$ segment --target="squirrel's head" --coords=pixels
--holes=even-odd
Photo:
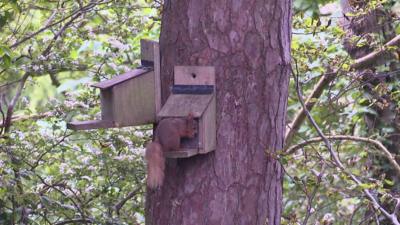
[[[190,112],[188,115],[186,123],[187,123],[186,137],[191,138],[192,138],[197,134],[198,130],[198,125],[195,119],[194,118],[193,113]]]

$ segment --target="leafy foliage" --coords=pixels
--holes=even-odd
[[[100,117],[98,93],[88,87],[87,83],[106,79],[136,67],[138,63],[139,43],[140,38],[157,39],[159,31],[159,12],[162,6],[156,2],[134,1],[25,1],[3,1],[0,5],[0,58],[0,104],[2,123],[1,128],[0,149],[0,224],[57,224],[76,223],[117,224],[137,224],[143,222],[144,183],[143,144],[149,137],[150,127],[131,128],[82,132],[72,132],[66,129],[66,122],[74,117],[78,119],[92,119]],[[24,85],[20,98],[16,98],[20,84]],[[12,119],[12,125],[7,123],[7,118]],[[13,106],[12,114],[8,111]]]
[[[149,138],[151,127],[143,127],[72,132],[66,129],[66,121],[95,119],[100,117],[98,93],[89,87],[90,83],[110,78],[138,66],[139,39],[158,39],[162,3],[154,1],[98,0],[56,1],[7,0],[0,3],[0,218],[0,224],[144,224],[144,182],[143,145]],[[359,49],[377,50],[392,36],[400,34],[400,4],[393,0],[370,1],[367,6],[352,5],[355,10],[343,16],[337,5],[326,5],[335,1],[296,0],[293,27],[292,53],[294,74],[299,77],[303,95],[307,97],[325,74],[335,74],[333,81],[329,82],[321,96],[309,100],[316,104],[310,113],[326,135],[344,135],[370,138],[382,142],[394,156],[398,155],[399,116],[400,94],[398,57],[384,57],[384,62],[364,70],[351,69],[356,59],[350,54],[344,40]],[[308,144],[291,154],[282,153],[279,157],[286,172],[284,179],[284,209],[283,224],[348,224],[373,223],[390,224],[365,196],[364,190],[369,190],[381,205],[389,211],[393,210],[399,187],[399,176],[380,150],[370,144],[347,140],[331,142],[345,168],[345,172],[337,166],[322,142]],[[389,23],[391,34],[373,31],[349,34],[349,29],[342,25],[349,19],[361,17],[376,9],[390,12],[391,16],[377,22],[378,29]],[[303,122],[288,147],[293,146],[318,135],[311,123]],[[288,106],[288,121],[292,120],[301,107],[296,92],[296,81],[292,79]],[[361,180],[361,184],[356,183],[348,174],[356,176]],[[398,48],[390,47],[391,52],[398,55]]]

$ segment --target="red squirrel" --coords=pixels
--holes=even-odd
[[[193,138],[197,132],[196,128],[196,124],[193,117],[193,113],[189,113],[188,118],[170,118],[162,119],[159,123],[155,131],[154,136],[154,140],[146,146],[145,158],[147,161],[147,184],[149,188],[154,189],[162,186],[164,178],[165,162],[164,152],[171,151],[175,151],[180,149],[180,140],[182,137]]]

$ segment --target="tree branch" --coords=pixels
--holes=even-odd
[[[67,134],[67,130],[65,130],[61,139],[57,141],[58,142],[52,144],[48,149],[40,154],[38,158],[37,156],[36,162],[31,165],[28,164],[31,168],[32,171],[39,166],[40,162],[44,157],[46,155],[57,146],[58,146],[63,142],[64,142],[66,138],[70,136],[72,134]]]
[[[383,45],[381,49],[374,51],[368,54],[367,55],[355,60],[353,64],[351,65],[351,69],[361,69],[366,67],[375,62],[376,62],[377,58],[378,58],[389,51],[390,51],[390,47],[392,47],[396,46],[400,44],[400,35],[398,35],[395,37],[384,45]]]
[[[336,77],[336,73],[327,73],[322,76],[316,85],[315,85],[313,90],[306,100],[305,103],[307,109],[310,110],[313,108],[316,103],[315,99],[317,99],[322,95],[323,91],[328,84]],[[295,133],[300,129],[300,127],[303,123],[306,117],[305,111],[302,107],[296,114],[293,120],[286,131],[285,137],[286,143],[288,146],[291,142]]]
[[[314,200],[317,194],[319,188],[322,181],[322,178],[325,172],[326,168],[326,164],[325,162],[322,166],[321,172],[320,172],[317,174],[315,174],[316,178],[316,183],[312,192],[310,196],[308,193],[305,193],[307,200],[307,211],[302,224],[305,225],[307,225],[308,220],[310,217],[312,213],[312,203]]]
[[[7,133],[9,131],[11,124],[12,120],[12,116],[14,109],[15,106],[20,97],[25,84],[27,80],[30,75],[29,73],[25,73],[24,75],[19,82],[19,86],[18,87],[15,95],[9,104],[7,109],[6,116],[6,117],[3,123],[4,131],[4,133]]]
[[[17,80],[11,81],[7,83],[3,84],[0,85],[0,89],[4,87],[6,87],[12,85],[21,81],[21,79],[19,79]]]
[[[32,38],[50,28],[63,22],[72,17],[76,16],[77,14],[81,14],[81,13],[90,9],[97,5],[102,3],[103,2],[94,3],[96,2],[92,2],[87,5],[75,11],[69,15],[55,22],[43,27],[35,32],[25,37],[11,45],[10,48],[15,48],[19,46],[21,44]]]
[[[331,140],[345,140],[368,143],[373,145],[379,149],[382,150],[383,154],[390,163],[394,168],[398,176],[400,177],[400,165],[396,162],[395,158],[385,146],[380,142],[376,140],[368,138],[344,135],[334,135],[330,136],[326,136],[326,139]],[[324,140],[320,137],[315,137],[317,138],[312,138],[299,144],[292,146],[286,150],[284,154],[287,155],[291,154],[300,149],[308,145],[313,143],[317,143],[322,141]]]
[[[77,218],[79,219],[74,219],[66,220],[53,224],[56,225],[62,225],[69,224],[84,223],[94,223],[94,221],[90,219],[89,219]]]
[[[16,122],[20,122],[28,120],[35,120],[44,118],[49,117],[54,115],[54,112],[46,112],[44,113],[32,115],[28,115],[30,116],[25,115],[13,116],[11,121],[12,123]],[[0,128],[4,127],[3,123],[6,121],[0,121]]]
[[[393,213],[395,215],[397,215],[399,211],[400,207],[400,198],[396,198],[395,201],[396,199],[396,203]]]
[[[77,14],[72,17],[71,18],[54,36],[50,43],[49,43],[47,48],[43,51],[42,55],[48,55],[53,45],[53,44],[58,38],[73,22],[75,20],[82,15],[82,12],[78,12]]]

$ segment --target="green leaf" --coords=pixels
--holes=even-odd
[[[387,185],[392,186],[396,183],[395,182],[391,180],[387,179],[384,179],[384,181]]]
[[[362,183],[357,186],[361,189],[371,189],[375,187],[376,185],[375,184],[367,183]]]
[[[74,60],[78,59],[79,55],[79,51],[75,49],[74,49],[70,51],[70,53],[69,57]]]
[[[52,204],[53,206],[54,201],[50,198],[46,196],[40,196],[40,199],[43,205],[48,208],[51,208]]]
[[[7,46],[1,45],[0,46],[0,57],[3,57],[5,55],[11,56],[11,51]]]
[[[12,60],[10,56],[8,55],[4,55],[1,59],[2,61],[2,65],[3,63],[4,67],[9,68],[11,65]]]

